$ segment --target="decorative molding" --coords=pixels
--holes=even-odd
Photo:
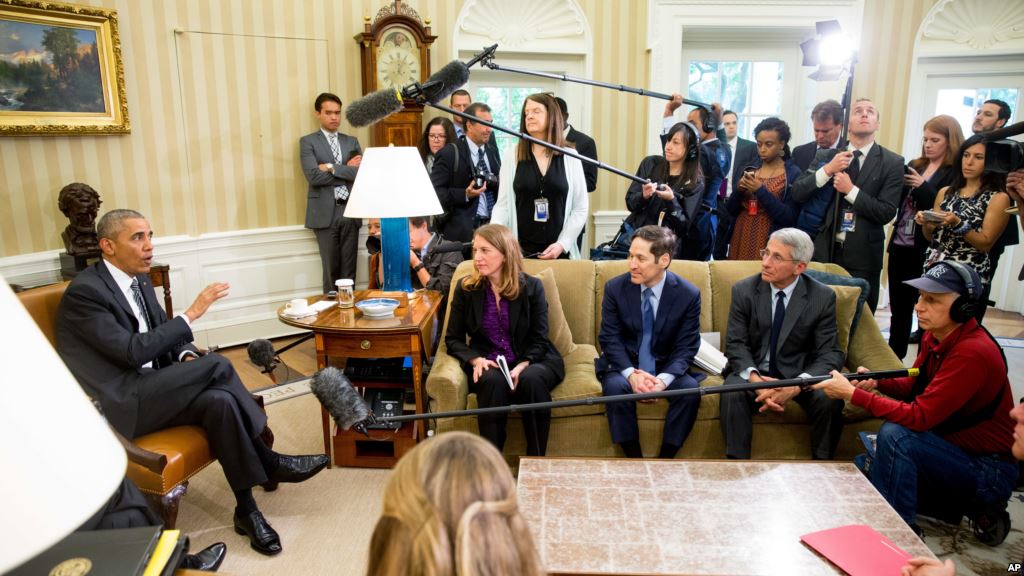
[[[575,44],[584,42],[586,34],[586,19],[576,2],[569,0],[525,0],[521,2],[508,2],[504,0],[468,0],[456,27],[462,34],[485,37],[499,44],[502,49],[516,49],[526,47],[531,51],[537,51],[535,44],[540,41]]]
[[[922,27],[922,37],[932,41],[949,42],[966,45],[976,50],[989,50],[1001,44],[1024,39],[1024,2],[1007,2],[999,0],[943,0],[927,17]]]

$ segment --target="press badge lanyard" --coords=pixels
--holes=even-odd
[[[541,174],[541,184],[540,197],[534,200],[534,221],[544,223],[548,222],[549,218],[549,201],[545,196],[545,192],[544,188],[547,174]],[[550,174],[551,165],[554,161],[554,157],[552,157],[548,166],[548,171]],[[538,173],[540,172],[538,163]]]

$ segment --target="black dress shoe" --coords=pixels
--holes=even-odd
[[[315,475],[327,466],[329,458],[325,455],[310,455],[298,456],[280,455],[278,468],[270,475],[269,480],[273,482],[292,483],[299,483]]]
[[[237,534],[249,536],[250,544],[253,549],[265,555],[275,555],[281,552],[282,548],[278,534],[270,525],[260,511],[257,510],[243,517],[234,514],[234,528]]]
[[[202,550],[195,554],[187,554],[183,558],[179,568],[203,571],[216,572],[226,556],[226,546],[223,542],[218,542]]]

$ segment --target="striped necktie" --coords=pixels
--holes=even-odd
[[[152,326],[149,314],[140,287],[137,277],[132,279],[131,288],[133,298],[142,316],[148,331],[152,330]]]

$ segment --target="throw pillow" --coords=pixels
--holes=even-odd
[[[548,306],[549,339],[564,359],[577,349],[570,328],[565,318],[560,299],[558,289],[553,272],[549,267],[534,275],[542,282]]]

